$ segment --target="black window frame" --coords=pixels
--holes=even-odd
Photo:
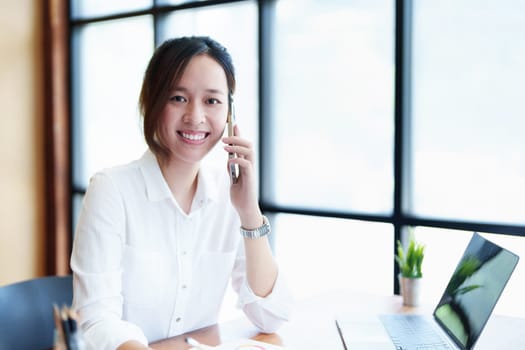
[[[409,157],[411,128],[411,85],[411,66],[412,0],[395,0],[395,93],[394,122],[394,182],[393,211],[391,215],[371,215],[355,212],[291,207],[272,202],[267,189],[272,187],[271,168],[273,166],[269,151],[272,146],[272,131],[274,127],[271,114],[271,101],[268,91],[271,84],[273,62],[272,57],[273,19],[276,0],[258,0],[258,46],[259,72],[258,76],[259,102],[258,118],[259,122],[259,191],[260,205],[263,212],[271,214],[295,214],[322,217],[347,219],[391,224],[394,229],[394,242],[401,239],[404,228],[414,226],[482,232],[513,236],[525,236],[525,226],[462,220],[452,220],[423,217],[417,217],[410,214],[410,172],[411,160]],[[96,17],[75,19],[69,14],[69,32],[74,32],[76,28],[88,24],[145,15],[152,15],[155,35],[154,40],[155,46],[159,46],[159,17],[171,12],[211,6],[216,6],[250,0],[218,0],[214,1],[193,1],[178,5],[161,5],[154,1],[151,8],[138,11],[125,12]],[[86,189],[75,185],[71,178],[71,206],[75,196],[84,194]],[[75,118],[73,100],[69,100],[71,120],[70,132],[71,138],[75,137],[74,132]],[[399,295],[399,285],[397,277],[399,270],[397,264],[394,264],[393,292]],[[70,174],[73,173],[73,151],[70,147]],[[70,36],[69,43],[71,61],[74,39]],[[70,81],[70,97],[75,95],[71,90],[72,82]],[[396,248],[394,243],[392,250],[395,254]]]

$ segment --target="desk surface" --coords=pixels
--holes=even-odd
[[[340,291],[327,293],[299,302],[296,306],[291,320],[287,323],[275,334],[260,334],[247,320],[242,319],[212,326],[183,335],[161,341],[150,346],[157,350],[184,350],[189,348],[184,341],[185,336],[190,335],[204,344],[215,345],[241,338],[249,338],[277,345],[281,345],[291,349],[309,349],[313,350],[324,349],[344,349],[335,324],[335,317],[340,314],[348,313],[373,316],[382,313],[413,313],[430,314],[434,305],[426,305],[415,308],[403,306],[400,296],[378,296]],[[476,346],[476,350],[501,349],[525,349],[525,339],[522,335],[525,328],[525,319],[492,315]]]

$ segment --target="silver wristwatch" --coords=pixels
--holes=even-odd
[[[263,215],[263,225],[255,229],[251,230],[247,230],[242,227],[240,228],[240,232],[243,237],[251,239],[256,239],[264,236],[270,233],[271,232],[271,228],[268,220],[266,216]]]

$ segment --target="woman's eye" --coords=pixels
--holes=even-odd
[[[186,102],[186,98],[182,96],[178,95],[177,95],[170,97],[170,99],[168,100],[175,102]]]
[[[221,102],[218,99],[214,98],[210,98],[207,100],[207,104],[218,104]]]

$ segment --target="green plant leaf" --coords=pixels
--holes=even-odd
[[[424,253],[425,247],[415,241],[412,233],[408,246],[406,250],[404,250],[402,244],[398,239],[397,244],[397,255],[395,256],[395,260],[400,268],[400,272],[403,277],[412,278],[422,278],[422,264],[424,257]]]

